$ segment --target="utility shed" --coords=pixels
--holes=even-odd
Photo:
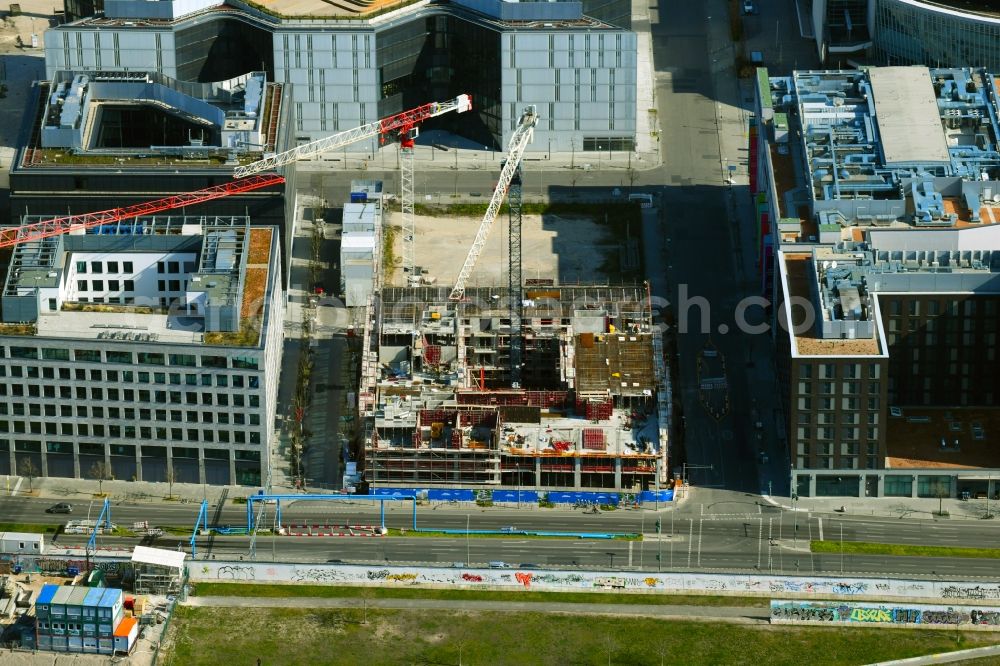
[[[177,551],[140,546],[136,546],[131,559],[135,572],[135,592],[139,594],[174,594],[180,592],[183,576],[186,553]]]
[[[4,532],[0,532],[0,553],[7,554],[33,554],[38,555],[44,553],[44,535],[32,533]]]
[[[873,97],[875,114],[881,139],[881,148],[885,165],[890,166],[914,163],[950,163],[950,156],[942,125],[934,89],[927,67],[872,67],[868,71]]]

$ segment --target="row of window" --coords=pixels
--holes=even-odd
[[[76,368],[56,368],[49,366],[10,366],[0,365],[0,377],[8,376],[16,378],[43,379],[52,379],[69,380],[96,382],[101,382],[103,375],[105,381],[117,384],[122,383],[199,386],[206,387],[214,386],[222,388],[259,388],[261,378],[256,375],[220,374],[170,373],[162,372],[105,370]]]
[[[18,398],[28,397],[35,398],[88,400],[118,402],[135,402],[163,404],[234,407],[259,406],[259,396],[253,395],[248,398],[240,392],[235,394],[190,391],[140,390],[94,387],[45,385],[41,386],[34,384],[19,384],[0,384],[0,397],[7,396]]]
[[[835,398],[824,397],[816,398],[815,400],[811,397],[799,397],[797,403],[797,409],[801,411],[813,411],[815,403],[815,409],[828,411],[837,409],[837,403]],[[849,397],[845,397],[840,400],[840,409],[851,411],[859,410],[864,403],[861,398]],[[879,397],[871,397],[867,399],[867,410],[876,412],[879,408]]]
[[[798,456],[796,460],[796,469],[861,469],[860,464],[864,463],[865,469],[879,469],[879,456],[866,456],[862,458],[858,456],[840,456],[836,462],[833,456],[816,456],[812,458],[805,456]]]
[[[804,381],[800,381],[798,387],[799,395],[833,395],[839,393],[842,395],[858,395],[862,393],[862,382],[856,381],[845,381],[841,383],[829,381],[818,381],[814,382]],[[868,381],[866,393],[870,395],[878,395],[880,391],[880,383],[877,381]]]
[[[839,441],[842,454],[857,454],[862,432],[861,428],[841,428],[839,440],[838,440],[836,428],[821,428],[797,427],[797,452],[800,454],[809,455],[811,445],[814,451],[826,455],[832,455],[835,440]],[[871,454],[877,453],[878,445],[878,427],[872,426],[864,430],[867,448]],[[826,440],[810,443],[814,436],[819,440]]]
[[[232,444],[261,444],[260,431],[186,428],[158,426],[141,426],[74,423],[70,422],[41,424],[37,422],[9,421],[0,418],[0,431],[12,434],[52,435],[64,437],[74,437],[117,438],[131,440],[138,438],[145,440],[164,440]]]
[[[108,455],[135,458],[139,453],[139,457],[166,459],[168,450],[167,446],[151,445],[112,444],[80,442],[77,446],[79,455],[103,456]],[[239,450],[172,446],[170,450],[172,458],[197,460],[201,457],[208,460],[229,460],[234,459],[239,462],[260,462],[261,451],[257,450]],[[41,453],[42,442],[30,440],[14,440],[14,452],[19,453]],[[48,441],[45,446],[47,453],[74,454],[73,444],[69,442],[60,442]],[[0,438],[0,452],[8,452],[11,448],[10,440]]]
[[[134,280],[107,280],[107,290],[115,292],[121,291],[130,292],[134,291]],[[104,286],[106,281],[102,280],[89,280],[90,291],[101,292],[105,291]],[[88,280],[77,280],[77,292],[88,292]]]
[[[906,315],[911,316],[921,316],[921,309],[925,307],[927,316],[937,316],[943,314],[954,316],[961,314],[967,317],[975,316],[979,307],[976,299],[966,299],[962,301],[953,300],[943,309],[941,301],[934,300],[924,301],[913,299],[906,302]],[[994,317],[997,313],[997,299],[983,299],[982,304],[982,313],[987,317]],[[891,300],[888,304],[888,310],[890,317],[903,316],[903,306],[901,300]]]
[[[831,412],[822,412],[814,414],[807,412],[799,412],[797,415],[797,425],[808,425],[812,424],[815,415],[815,422],[819,425],[837,425],[838,421],[840,425],[858,425],[862,420],[861,415],[856,412],[843,412],[839,413]],[[865,422],[869,425],[877,425],[879,421],[879,416],[878,412],[868,412],[865,417]]]
[[[87,274],[89,266],[89,272],[93,274],[103,274],[101,273],[117,274],[121,273],[130,274],[134,273],[134,265],[132,261],[124,261],[120,263],[117,261],[109,261],[105,262],[99,261],[75,261],[76,274]],[[121,264],[121,270],[118,269]]]
[[[230,425],[260,425],[260,415],[255,413],[231,412],[212,410],[174,410],[139,408],[141,409],[96,406],[72,405],[62,404],[57,406],[53,404],[40,405],[36,403],[25,405],[22,401],[11,404],[0,402],[0,415],[17,417],[26,416],[55,418],[59,417],[83,419],[90,418],[99,419],[135,421],[136,415],[143,421],[179,422]],[[251,400],[253,408],[259,406],[259,400]],[[55,424],[47,421],[46,426]]]
[[[257,370],[259,366],[258,358],[247,356],[230,357],[201,355],[200,357],[192,354],[120,351],[88,349],[44,348],[16,346],[0,347],[0,357],[34,360],[38,360],[40,348],[42,360],[55,360],[102,363],[124,363],[144,365],[167,365],[176,366],[248,369]]]
[[[816,378],[821,379],[837,379],[837,364],[833,363],[807,364],[802,363],[799,367],[799,378],[804,380]],[[839,379],[862,379],[866,373],[868,379],[875,380],[879,379],[881,374],[881,367],[877,364],[869,364],[866,372],[861,363],[855,364],[842,364]]]

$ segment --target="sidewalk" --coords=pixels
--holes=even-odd
[[[416,599],[370,599],[352,598],[280,597],[273,598],[255,597],[190,596],[182,605],[204,607],[300,608],[305,609],[328,608],[363,608],[367,602],[367,608],[403,610],[438,610],[502,612],[537,612],[582,615],[604,615],[650,617],[661,619],[722,621],[734,623],[769,624],[770,610],[765,607],[736,607],[688,605],[657,605],[581,603],[567,602],[501,601]]]
[[[763,501],[770,505],[794,511],[857,517],[871,516],[878,517],[890,517],[911,520],[983,520],[987,512],[987,500],[967,500],[926,498],[861,498],[839,497],[817,498],[800,498],[794,501],[786,497],[771,497],[763,496]],[[989,512],[995,516],[1000,515],[1000,501],[989,500]],[[939,506],[948,515],[938,516]]]
[[[225,491],[227,498],[245,497],[256,492],[259,488],[246,486],[226,486],[180,483],[173,483],[171,500],[166,499],[171,493],[170,483],[109,480],[101,484],[104,494],[115,503],[126,502],[132,504],[157,502],[186,503],[200,502],[205,499],[214,504]],[[25,477],[0,475],[0,496],[47,498],[57,501],[103,500],[98,496],[99,484],[95,480],[57,477],[35,477],[30,481]]]

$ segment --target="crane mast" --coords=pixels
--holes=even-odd
[[[449,300],[463,300],[467,284],[485,246],[486,241],[509,189],[512,180],[519,167],[524,151],[533,138],[533,131],[537,121],[537,113],[534,106],[529,106],[523,112],[519,123],[508,143],[507,156],[502,168],[497,184],[476,236],[449,296]]]
[[[471,96],[464,94],[446,102],[433,102],[371,123],[310,142],[283,152],[268,156],[250,164],[238,167],[234,171],[234,178],[241,178],[275,168],[368,138],[390,134],[394,132],[408,132],[422,121],[453,111],[460,113],[471,110]]]
[[[519,164],[511,179],[508,197],[509,226],[508,231],[508,298],[510,325],[510,346],[509,355],[511,388],[520,388],[523,359],[523,332],[522,328],[523,308],[523,292],[521,239],[522,211],[522,171]]]

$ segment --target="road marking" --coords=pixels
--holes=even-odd
[[[823,531],[823,526],[822,519],[821,517],[817,517],[819,533],[819,540],[822,541],[824,540]]]

